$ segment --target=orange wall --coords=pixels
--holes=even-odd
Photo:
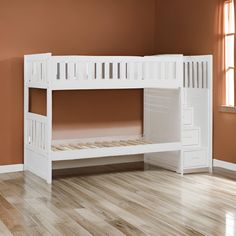
[[[153,53],[155,44],[154,40],[155,30],[155,0],[63,0],[42,0],[38,1],[26,0],[14,1],[16,0],[0,0],[0,76],[1,80],[0,93],[0,108],[1,112],[0,119],[0,164],[14,164],[23,162],[23,55],[32,53],[49,52],[56,54],[119,55],[141,55]],[[140,94],[138,92],[132,99],[136,96],[138,102]],[[139,110],[142,104],[139,103]]]
[[[53,92],[53,139],[69,139],[88,138],[95,137],[141,135],[142,133],[143,105],[143,91],[139,89],[126,90],[122,90],[99,90],[77,91],[57,91]]]
[[[64,91],[53,91],[52,101],[53,113],[53,134],[52,136],[54,140],[63,139],[71,139],[114,136],[138,136],[142,134],[143,122],[143,89],[133,89],[129,90],[123,89],[116,89],[112,90],[86,90]],[[42,89],[30,89],[29,98],[30,96],[29,111],[37,114],[46,115],[46,90]]]
[[[236,163],[236,114],[231,114],[219,112],[218,108],[222,103],[222,81],[223,79],[220,60],[222,51],[220,49],[219,45],[222,39],[219,34],[220,25],[219,24],[219,20],[222,15],[220,13],[220,4],[224,0],[177,0],[167,1],[157,0],[158,2],[156,12],[156,34],[155,38],[156,46],[156,53],[181,53],[188,55],[209,54],[213,54],[214,58],[214,152],[214,158],[230,162]]]
[[[236,147],[235,143],[236,133],[236,114],[218,113],[218,107],[221,103],[221,84],[222,78],[220,70],[218,44],[220,39],[217,30],[217,6],[221,0],[173,0],[169,1],[161,0],[77,0],[43,0],[39,1],[25,0],[18,1],[12,0],[0,0],[0,76],[1,80],[0,93],[0,107],[1,111],[0,122],[0,164],[7,164],[22,163],[23,159],[23,55],[28,53],[49,52],[57,54],[122,55],[138,55],[158,53],[210,54],[214,54],[214,158],[236,163]]]

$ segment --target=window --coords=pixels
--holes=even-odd
[[[234,0],[230,0],[225,2],[224,11],[224,20],[225,24],[224,28],[225,34],[225,65],[226,93],[226,105],[229,106],[235,106],[235,102],[234,93],[235,89],[234,80],[234,56],[235,28],[234,7]]]

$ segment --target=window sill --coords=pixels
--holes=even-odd
[[[220,113],[221,112],[230,113],[236,113],[236,107],[234,106],[221,105],[219,108]]]

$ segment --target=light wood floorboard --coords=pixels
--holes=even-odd
[[[5,174],[0,174],[0,235],[76,235],[85,236],[93,235],[98,236],[109,235],[120,236],[128,235],[132,236],[157,235],[223,235],[232,236],[236,235],[236,182],[223,177],[206,174],[194,174],[182,176],[172,172],[160,169],[155,170],[142,170],[81,176],[63,177],[54,179],[52,186],[48,185],[39,178],[28,172]]]

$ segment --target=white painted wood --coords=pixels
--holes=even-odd
[[[161,143],[172,142],[180,142],[181,130],[180,122],[181,120],[181,111],[180,98],[180,94],[179,90],[169,90],[155,89],[144,89],[144,137],[148,140],[155,142]]]
[[[121,62],[120,65],[120,78],[122,81],[126,80],[126,62]]]
[[[188,108],[189,107],[184,107],[183,110],[183,125],[186,126],[193,126],[193,120],[194,112],[192,107]]]
[[[180,115],[180,119],[179,126],[181,127],[180,136],[180,140],[182,145],[183,143],[183,136],[182,127],[184,127],[184,109],[183,109],[185,105],[185,101],[186,97],[185,96],[184,90],[185,89],[181,88],[179,90],[179,99]],[[179,153],[179,159],[180,159],[177,165],[177,170],[176,168],[177,173],[181,173],[182,177],[184,173],[184,160],[183,149],[182,147]],[[182,77],[184,73],[182,70]]]
[[[187,128],[185,127],[183,131],[183,138],[182,142],[184,146],[199,146],[200,144],[200,128],[196,127],[192,128]]]
[[[48,142],[47,137],[45,131],[47,128],[47,117],[40,115],[28,112],[25,112],[25,140],[24,138],[25,145],[34,150],[38,150],[40,152],[46,152],[46,146]]]
[[[65,80],[66,78],[66,77],[65,70],[66,72],[65,67],[66,66],[65,62],[60,62],[59,66],[60,65],[59,69],[60,67],[60,80]]]
[[[50,175],[52,166],[49,164],[49,160],[51,164],[51,161],[45,156],[41,155],[37,152],[31,151],[33,150],[26,149],[26,157],[24,160],[24,170],[26,170],[30,171],[36,175],[44,179],[45,180],[50,184],[52,179]]]
[[[201,149],[203,150],[192,150],[184,151],[184,168],[187,169],[194,168],[198,168],[207,167],[208,166],[208,162],[207,153],[205,149]]]
[[[26,83],[29,87],[32,83],[32,86],[36,87],[38,86],[42,88],[42,87],[46,87],[47,81],[48,81],[47,72],[48,68],[47,65],[48,59],[49,61],[51,57],[51,53],[46,53],[44,54],[26,55],[24,56],[25,68],[24,73],[25,71],[25,85]]]
[[[188,63],[184,63],[184,81],[183,85],[184,87],[188,87]]]
[[[208,78],[207,66],[208,62],[206,61],[205,61],[203,63],[203,88],[207,88],[208,80],[207,82]]]
[[[172,151],[181,150],[181,143],[175,142],[177,143],[161,143],[149,144],[130,146],[112,147],[84,149],[78,150],[65,151],[61,151],[51,152],[52,157],[52,161],[66,160],[79,159],[94,158],[110,156],[121,156],[128,155],[141,154],[148,153],[161,152]]]
[[[146,88],[154,86],[158,88],[179,88],[182,84],[181,72],[180,74],[183,59],[182,55],[177,56],[147,57],[110,57],[88,56],[51,56],[51,54],[40,55],[37,57],[26,56],[29,67],[34,67],[28,70],[31,76],[27,82],[29,87],[47,88],[48,80],[51,79],[52,88],[57,90],[70,89],[85,89],[89,88],[93,89],[114,88]],[[45,72],[49,69],[46,62],[49,60],[51,61],[51,65],[52,77],[44,76]],[[90,81],[96,78],[98,82],[94,84]],[[136,80],[143,80],[142,84],[137,83]],[[114,71],[111,74],[111,64]],[[112,79],[114,83],[109,83]],[[95,64],[96,66],[96,76],[95,73]],[[76,80],[70,79],[72,78],[76,78]],[[79,83],[83,80],[83,84]],[[125,83],[129,80],[129,84]],[[113,74],[112,78],[109,77]]]
[[[208,147],[207,153],[208,159],[208,164],[210,168],[210,172],[212,173],[213,169],[213,131],[213,58],[210,54],[208,57],[207,55],[208,67],[208,107]]]
[[[194,88],[198,88],[198,79],[197,66],[197,62],[193,62],[193,86]]]
[[[28,158],[27,156],[26,149],[26,143],[28,142],[28,138],[30,134],[29,135],[30,129],[30,124],[27,119],[26,116],[29,110],[29,87],[27,85],[30,79],[29,80],[29,75],[30,71],[29,64],[31,64],[32,63],[27,61],[27,56],[24,56],[24,160]]]
[[[65,169],[72,168],[87,167],[91,166],[89,167],[104,165],[119,164],[124,163],[143,162],[143,156],[142,154],[138,154],[136,155],[131,155],[119,156],[119,158],[112,156],[96,158],[82,159],[78,159],[65,161],[55,161],[51,164],[53,164],[53,170],[56,169]]]
[[[102,136],[96,137],[82,138],[72,139],[68,139],[52,140],[52,144],[74,144],[79,143],[96,142],[109,142],[113,141],[128,140],[134,140],[141,139],[142,137],[142,135],[124,135],[120,136]]]
[[[189,87],[192,88],[193,88],[193,62],[189,62]]]
[[[131,81],[124,78],[115,80],[114,79],[110,80],[106,80],[102,79],[100,76],[95,80],[91,80],[93,81],[87,80],[78,80],[80,81],[72,80],[66,81],[66,83],[63,81],[52,81],[52,90],[76,90],[97,89],[122,89],[143,88],[155,88],[172,89],[176,89],[180,86],[178,81],[160,80],[158,82],[151,80],[152,81],[143,80],[139,81],[139,82],[135,80]],[[98,70],[99,75],[101,75],[99,71]]]
[[[143,80],[143,63],[139,62],[137,62],[138,66],[137,73],[137,77],[138,81]]]
[[[114,62],[112,63],[113,67],[113,80],[117,80],[118,76],[118,63],[116,62]]]
[[[93,70],[93,63],[89,62],[86,64],[87,69],[86,67],[87,75],[87,79],[89,80],[93,80],[94,79]]]
[[[180,156],[179,152],[165,152],[161,153],[157,153],[145,154],[145,164],[150,164],[152,165],[161,167],[172,171],[177,171],[175,172],[181,173],[180,160]]]
[[[198,62],[198,69],[199,83],[199,87],[197,88],[203,88],[203,66],[202,62]]]
[[[47,54],[26,55],[24,67],[24,124],[25,160],[26,168],[45,179],[50,184],[52,180],[52,161],[88,159],[98,157],[119,156],[139,154],[145,154],[146,159],[156,156],[161,157],[163,152],[175,152],[177,159],[176,170],[183,174],[187,169],[200,166],[193,156],[199,156],[199,162],[204,155],[198,154],[205,150],[207,158],[207,166],[212,167],[212,56],[197,56],[183,57],[183,55],[167,55],[140,57],[104,56],[53,56],[48,52]],[[51,152],[52,138],[52,90],[99,89],[125,89],[144,88],[144,136],[155,143],[132,146],[112,147]],[[42,88],[47,89],[47,116],[42,116],[28,112],[29,94],[29,88]],[[168,164],[168,153],[165,157]],[[185,135],[191,135],[190,139]]]
[[[51,82],[50,80],[48,85],[47,92],[47,122],[45,127],[44,127],[46,132],[45,133],[46,144],[47,156],[47,163],[46,180],[48,184],[51,184],[52,182],[52,166],[51,155],[52,137],[52,95]],[[48,62],[48,68],[49,66],[48,72],[49,78],[52,78],[53,76],[52,60]]]
[[[106,80],[110,79],[110,64],[111,63],[108,62],[104,63],[104,71],[105,69],[104,74],[104,79]]]
[[[196,155],[196,160],[205,159],[205,163],[202,162],[202,168],[208,168],[211,173],[212,171],[212,81],[213,83],[212,74],[212,56],[191,56],[189,57],[184,57],[184,68],[189,63],[194,64],[194,71],[193,76],[194,82],[190,87],[184,83],[185,98],[186,97],[184,106],[193,109],[193,125],[199,129],[199,144],[197,144],[197,131],[193,132],[187,133],[183,129],[183,134],[191,134],[188,139],[185,140],[185,144],[189,144],[187,146],[183,146],[183,151],[191,151],[192,155]],[[185,170],[199,168],[197,161],[194,163],[191,157],[187,159],[188,163],[189,161],[188,166],[184,166]],[[185,80],[189,80],[191,76],[187,74]],[[195,73],[195,64],[197,64],[197,73]],[[200,146],[198,150],[194,149],[194,146]],[[198,154],[203,152],[204,149],[204,155]],[[195,82],[197,77],[197,85]],[[193,165],[190,169],[189,165]],[[197,158],[198,155],[202,157]],[[191,173],[191,170],[187,172]],[[207,158],[204,159],[203,156]]]
[[[97,81],[95,82],[99,83],[100,83],[100,81],[102,78],[102,63],[100,62],[98,62],[96,63],[97,67],[97,78],[96,76]],[[95,81],[92,82],[94,83]]]

